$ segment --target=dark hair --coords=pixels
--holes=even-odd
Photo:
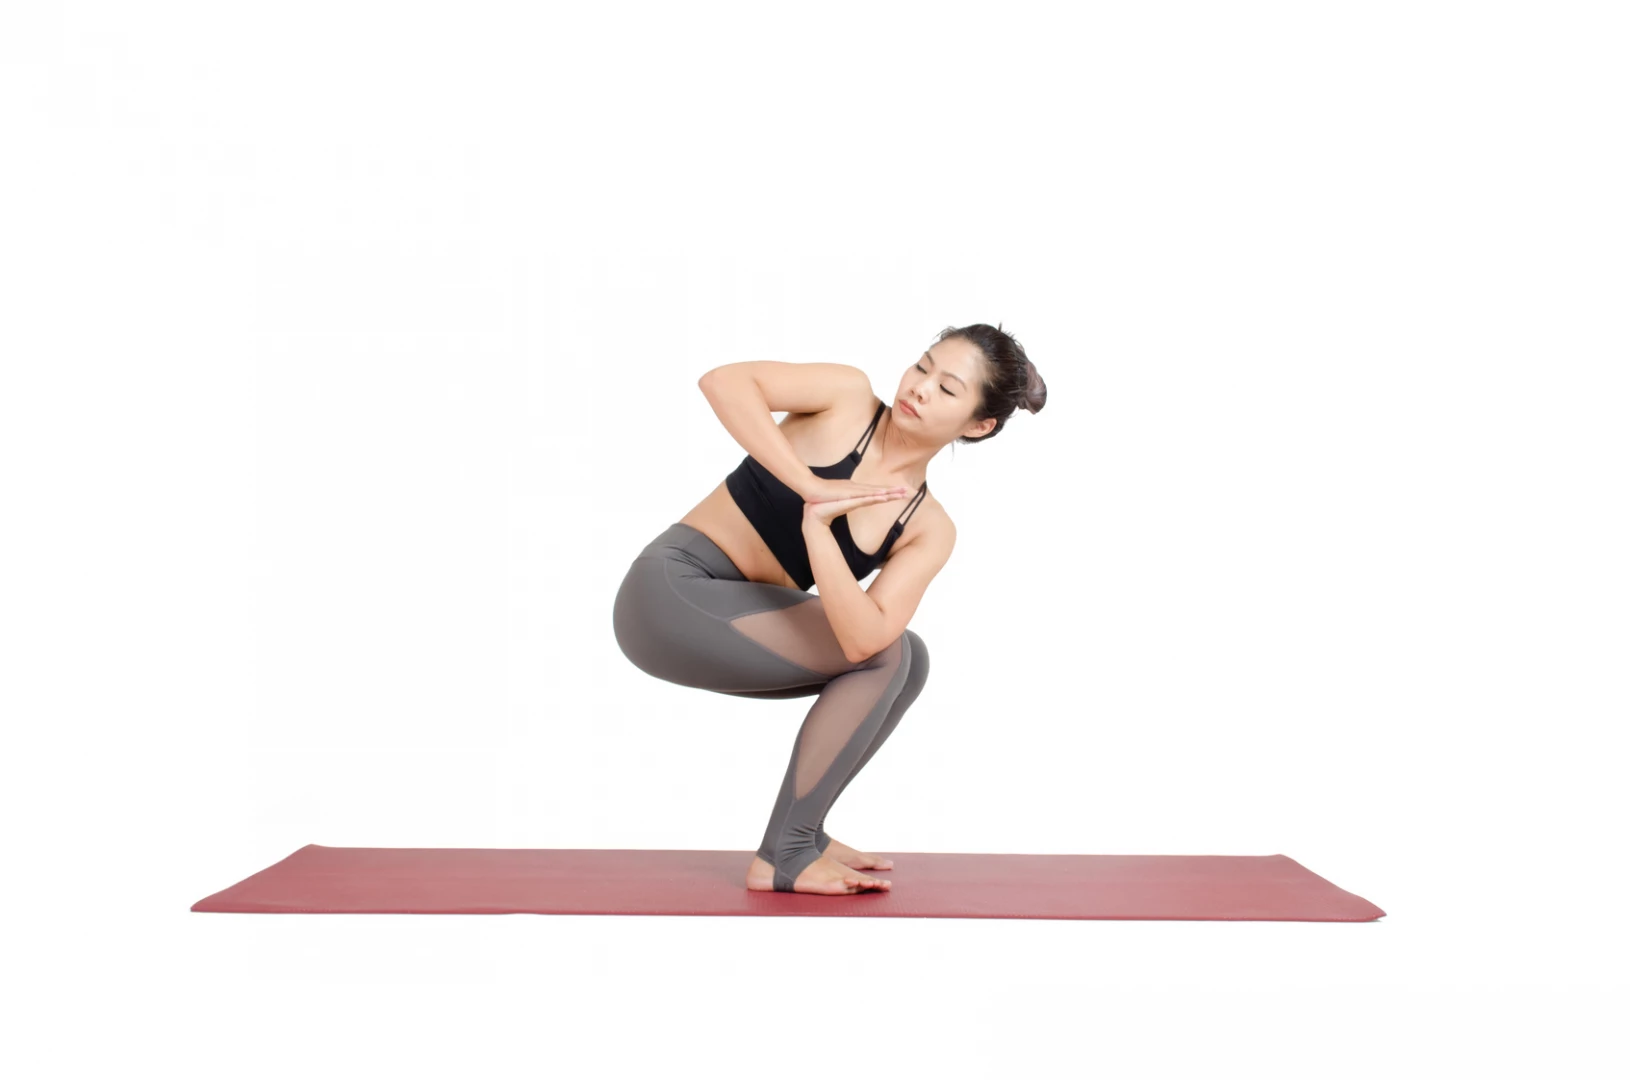
[[[980,351],[985,361],[985,378],[981,388],[982,401],[972,417],[972,423],[993,417],[998,421],[991,431],[979,437],[959,437],[956,442],[973,443],[988,440],[1000,432],[1015,409],[1022,408],[1034,414],[1041,410],[1046,400],[1046,386],[1018,341],[999,327],[981,323],[960,327],[948,327],[940,333],[936,343],[955,338],[966,340]]]

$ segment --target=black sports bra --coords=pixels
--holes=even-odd
[[[804,500],[748,454],[725,479],[730,495],[782,566],[802,590],[807,591],[815,583],[802,530]],[[910,516],[926,494],[926,480],[905,510],[904,516],[895,522],[876,553],[860,552],[851,536],[846,514],[834,518],[830,527],[851,571],[859,581],[883,563]],[[849,479],[859,464],[886,406],[880,402],[867,430],[850,453],[833,465],[809,467],[816,476],[829,479]]]

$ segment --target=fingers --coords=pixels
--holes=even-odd
[[[847,506],[852,507],[866,504],[897,500],[906,497],[900,493],[879,493],[831,500],[814,500],[812,504],[830,506]]]
[[[912,489],[904,487],[898,487],[879,490],[861,495],[849,495],[833,499],[810,499],[805,501],[816,503],[858,501],[866,499],[892,499],[899,498],[912,493]]]

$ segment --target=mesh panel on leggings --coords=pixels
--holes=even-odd
[[[846,659],[817,596],[807,601],[773,611],[762,611],[730,620],[732,627],[782,658],[827,677],[803,722],[759,855],[775,866],[775,888],[789,891],[799,873],[818,857],[825,846],[824,819],[829,808],[898,716],[895,705],[907,706],[921,686],[908,678],[909,646],[904,635],[877,653],[857,663]]]
[[[824,675],[834,676],[853,670],[857,665],[847,659],[825,613],[821,598],[815,597],[777,610],[763,611],[729,620],[733,627],[786,659]]]
[[[795,798],[807,797],[863,725],[869,728],[856,756],[868,747],[893,700],[885,701],[902,661],[903,650],[899,640],[859,664],[846,659],[818,598],[786,608],[732,619],[732,626],[788,660],[831,677],[811,706],[797,739]]]

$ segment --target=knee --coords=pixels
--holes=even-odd
[[[908,679],[920,688],[927,678],[930,664],[929,653],[921,636],[912,630],[906,629],[901,637],[909,644],[909,666]]]
[[[892,669],[904,666],[908,668],[908,681],[920,685],[926,678],[928,670],[928,652],[922,638],[914,631],[908,629],[886,647],[862,661],[864,667],[886,667]]]

